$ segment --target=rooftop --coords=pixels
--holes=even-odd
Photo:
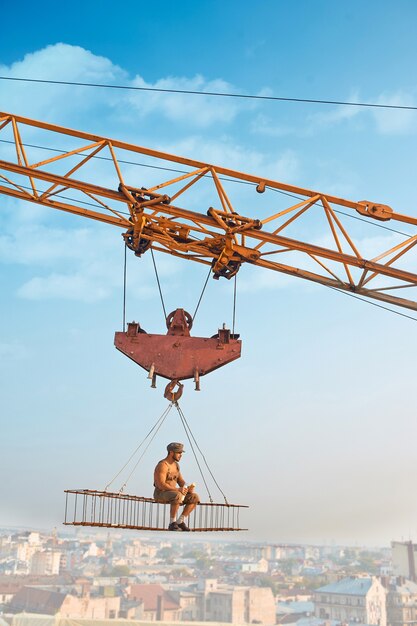
[[[367,594],[373,583],[372,578],[360,577],[347,577],[349,578],[344,578],[336,582],[324,586],[317,589],[316,592],[322,593],[338,594],[360,596],[364,596]]]

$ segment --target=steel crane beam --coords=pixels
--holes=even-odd
[[[417,217],[398,213],[385,204],[365,201],[352,201],[331,195],[148,148],[7,113],[0,113],[0,145],[6,158],[0,159],[0,194],[63,211],[122,228],[126,245],[139,257],[150,248],[182,258],[212,266],[214,277],[232,278],[244,263],[279,272],[402,307],[417,310],[416,299],[396,294],[408,293],[417,286],[416,233]],[[409,225],[410,234],[396,235],[397,241],[368,258],[361,251],[361,241],[350,233],[340,215],[340,206],[369,223],[376,224],[375,220],[399,222]],[[247,183],[250,192],[279,191],[291,196],[289,205],[266,215],[245,216],[233,206],[225,187],[229,181]],[[162,164],[173,163],[184,168],[154,186],[140,187],[130,184],[124,171],[127,155],[140,154],[148,159],[147,163],[166,172]],[[196,204],[194,190],[203,180],[211,182],[218,206],[194,210],[178,206],[177,198],[186,197]],[[325,225],[325,245],[312,242],[308,236],[308,229],[304,230],[304,240],[290,235],[290,229],[308,216],[316,219],[320,215]],[[92,165],[98,157],[110,164],[113,186],[99,185]],[[40,148],[56,150],[54,155],[41,161],[33,159],[33,153]],[[27,130],[46,140],[42,146],[23,141]],[[51,147],[50,138],[71,143],[71,148],[59,150]],[[65,195],[71,192],[77,196],[69,198]]]

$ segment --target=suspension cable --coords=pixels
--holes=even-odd
[[[210,266],[208,274],[205,281],[202,291],[197,304],[196,308],[192,317],[193,322],[195,319],[196,314],[198,310],[203,296],[211,274],[212,270],[212,269]]]
[[[208,485],[206,481],[202,470],[196,454],[186,425],[185,419],[181,411],[177,402],[176,401],[175,405],[178,411],[185,433],[190,445],[192,451],[203,481],[207,491],[210,503],[213,503],[213,499],[210,492]]]
[[[195,458],[209,496],[210,502],[213,503],[213,500],[210,493],[205,479],[201,468],[196,455],[194,448],[189,435],[190,435],[204,462],[215,484],[219,490],[223,497],[226,504],[229,504],[226,496],[220,487],[211,470],[204,455],[199,446],[196,440],[188,423],[182,410],[177,402],[174,402],[175,405],[180,416],[182,423]]]
[[[110,486],[120,475],[129,464],[133,458],[140,449],[144,444],[147,439],[154,433],[148,444],[135,465],[132,471],[129,475],[127,479],[120,490],[120,494],[122,492],[127,483],[140,461],[142,459],[150,444],[153,440],[166,418],[171,409],[172,409],[173,403],[170,403],[145,437],[137,447],[131,455],[128,460],[107,485],[104,489],[105,492]]]
[[[237,274],[235,274],[234,279],[234,290],[233,305],[233,309],[232,328],[232,336],[234,336],[235,332],[235,327],[236,309],[236,305],[237,285]]]
[[[125,243],[124,250],[124,261],[123,282],[123,332],[125,332],[126,326],[126,297],[127,275],[127,247]]]
[[[157,282],[159,290],[162,306],[165,318],[165,320],[167,319],[167,315],[165,306],[161,287],[158,273],[154,256],[153,250],[151,247],[151,254],[154,268]]]

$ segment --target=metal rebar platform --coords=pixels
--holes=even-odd
[[[169,505],[158,503],[151,498],[130,495],[126,494],[92,490],[65,490],[66,497],[64,525],[84,526],[156,531],[166,531],[169,523]],[[187,524],[192,532],[227,531],[240,531],[248,529],[240,527],[240,510],[248,507],[244,505],[209,503],[200,503],[188,517]]]

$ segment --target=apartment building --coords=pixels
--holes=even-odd
[[[160,584],[133,584],[129,586],[128,596],[128,600],[137,602],[142,605],[142,609],[143,619],[149,621],[179,621],[180,617],[180,604],[176,601],[171,593],[163,588]]]
[[[58,575],[60,571],[61,557],[61,552],[53,550],[39,550],[33,554],[30,563],[30,574],[35,575]]]
[[[47,615],[55,615],[59,613],[62,618],[113,619],[118,617],[120,606],[120,597],[79,597],[46,588],[26,586],[19,590],[13,597],[6,610],[12,613],[18,613],[22,612],[35,613]]]
[[[394,541],[391,543],[392,563],[393,571],[394,575],[403,577],[414,582],[417,582],[417,569],[416,565],[417,559],[417,545],[412,543],[412,541],[398,542]]]
[[[388,626],[417,626],[417,584],[402,577],[398,577],[391,580],[388,585],[387,604],[387,622]]]
[[[351,576],[319,588],[314,592],[315,614],[319,619],[334,620],[345,622],[357,622],[371,625],[386,626],[386,591],[381,582],[375,577],[357,577]]]
[[[232,624],[259,623],[267,626],[275,624],[275,604],[272,592],[269,587],[254,587],[223,585],[218,584],[217,581],[211,579],[205,582],[203,598],[203,610],[200,619],[207,621],[227,622]]]

